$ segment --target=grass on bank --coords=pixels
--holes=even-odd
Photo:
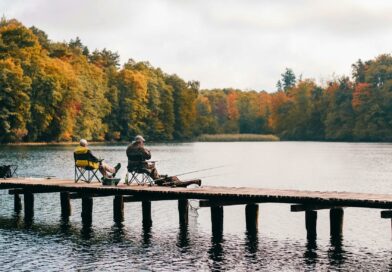
[[[281,139],[280,138],[274,135],[268,134],[269,135],[259,134],[204,134],[200,136],[199,136],[197,140],[201,142],[220,142],[241,141],[278,141]]]

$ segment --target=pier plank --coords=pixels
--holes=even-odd
[[[76,183],[72,180],[60,179],[16,178],[0,180],[0,189],[20,188],[33,191],[62,192],[62,191],[94,194],[123,195],[131,195],[139,197],[166,197],[172,199],[202,199],[214,201],[233,201],[258,203],[263,202],[287,203],[309,205],[320,205],[352,207],[377,208],[392,209],[392,194],[357,193],[351,192],[327,192],[257,188],[235,187],[205,186],[198,188],[173,188],[169,187],[128,185],[120,184],[117,186],[103,186],[99,183]]]

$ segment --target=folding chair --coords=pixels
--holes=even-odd
[[[88,154],[80,154],[74,153],[75,165],[75,174],[74,179],[76,184],[79,180],[89,183],[95,179],[99,182],[101,182],[101,181],[97,174],[98,174],[99,169],[101,160],[92,160],[89,156]]]
[[[82,181],[89,183],[95,179],[99,182],[101,182],[100,178],[97,175],[100,167],[96,168],[88,166],[79,166],[75,164],[75,182],[76,184],[79,180]]]
[[[17,165],[0,165],[0,178],[5,178],[3,179],[10,178],[16,176],[16,171],[18,167]]]
[[[127,172],[125,178],[125,185],[129,185],[133,182],[134,182],[139,185],[148,185],[152,186],[154,184],[154,180],[151,178],[150,173],[151,175],[151,170],[146,167],[146,163],[150,163],[155,164],[155,162],[151,161],[149,162],[142,162],[130,165],[128,165]]]

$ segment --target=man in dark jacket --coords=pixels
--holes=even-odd
[[[155,180],[159,178],[160,177],[155,167],[155,163],[153,162],[147,162],[146,160],[152,159],[151,158],[151,153],[149,149],[145,148],[144,144],[145,140],[144,139],[141,135],[137,135],[134,140],[127,148],[126,152],[128,159],[128,169],[130,172],[132,168],[144,168],[149,170],[151,178]]]
[[[186,181],[184,182],[180,181],[177,177],[169,177],[166,175],[159,175],[154,162],[145,161],[151,159],[151,151],[144,146],[145,139],[141,135],[137,135],[134,140],[127,148],[126,152],[128,159],[128,171],[132,171],[132,169],[139,168],[144,168],[149,170],[150,177],[154,180],[157,185],[166,186],[170,186],[185,187],[191,184],[196,184],[200,186],[201,184],[201,180]]]

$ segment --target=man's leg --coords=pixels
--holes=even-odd
[[[100,169],[99,169],[101,173],[104,177],[108,177],[108,173],[112,173],[112,174],[116,173],[116,169],[113,167],[109,165],[104,162],[102,162],[101,165]]]
[[[148,167],[150,171],[150,177],[155,180],[156,179],[160,178],[159,177],[159,174],[157,170],[154,165],[148,165]]]
[[[169,177],[167,181],[165,180],[163,180],[162,184],[158,184],[158,185],[169,186],[182,187],[186,187],[189,185],[195,184],[199,186],[201,186],[201,180],[199,179],[187,181],[181,181],[175,176],[171,177]]]
[[[201,186],[201,180],[193,180],[189,181],[174,181],[174,185],[177,187],[187,187],[189,185],[195,184],[199,186]]]
[[[99,170],[102,175],[102,176],[106,178],[107,177],[107,173],[105,169],[104,169],[102,165],[100,165],[99,168]]]

